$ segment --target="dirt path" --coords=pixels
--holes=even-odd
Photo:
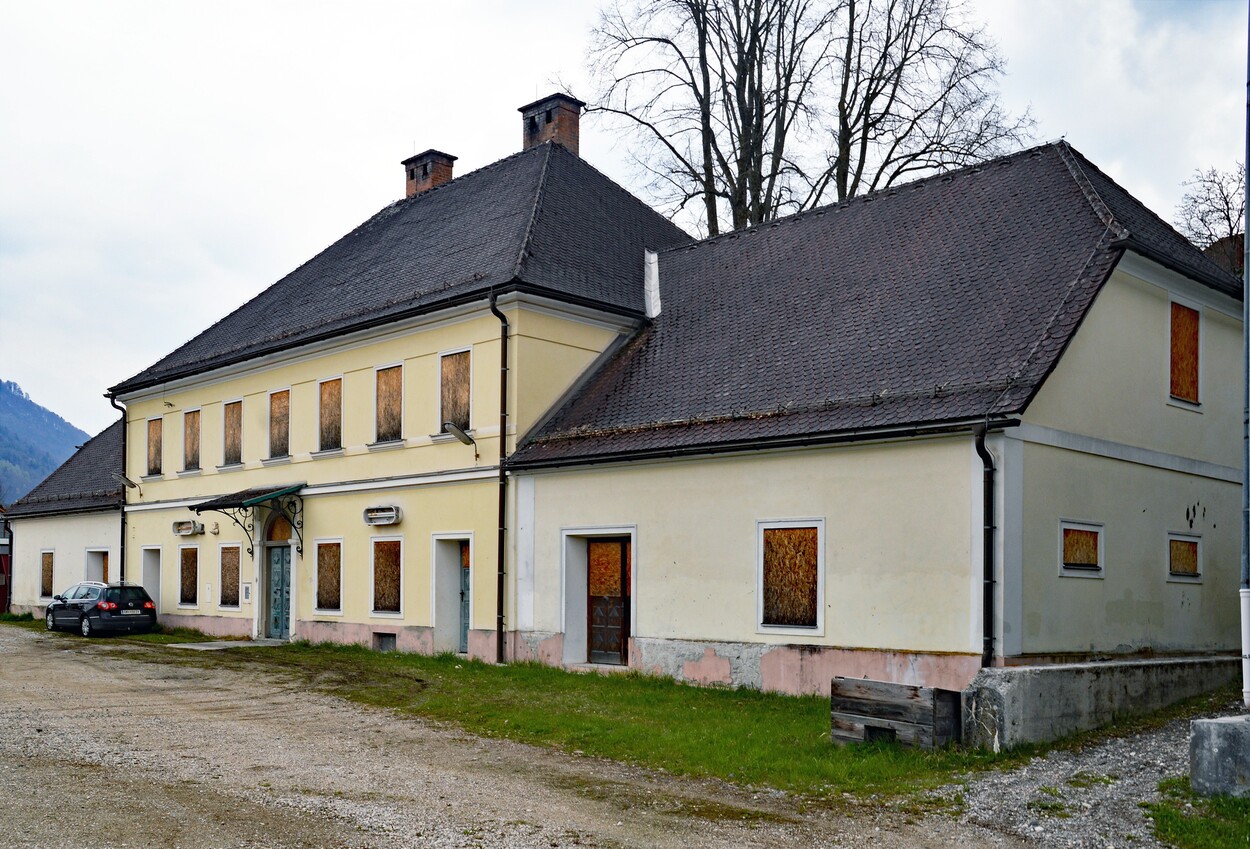
[[[178,649],[0,628],[0,846],[355,847],[619,847],[1018,846],[1023,844],[984,828],[936,818],[912,823],[900,815],[845,816],[829,811],[803,811],[785,794],[753,793],[716,782],[687,781],[604,761],[458,733],[315,693],[277,676],[225,668],[203,669],[179,663]],[[139,652],[149,655],[144,663],[126,656]]]

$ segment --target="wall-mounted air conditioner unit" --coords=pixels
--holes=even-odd
[[[379,506],[366,508],[363,514],[364,522],[371,526],[394,525],[399,523],[402,518],[402,510],[397,506]]]
[[[182,536],[190,536],[203,534],[205,529],[203,523],[188,520],[176,521],[172,523],[172,530],[175,535]]]

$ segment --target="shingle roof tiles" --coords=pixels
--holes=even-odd
[[[640,280],[643,248],[662,249],[689,241],[687,235],[559,144],[545,143],[481,168],[425,193],[390,204],[360,226],[148,369],[109,390],[122,393],[432,309],[516,284],[625,312],[641,313],[643,307]]]
[[[776,439],[1020,413],[1053,366],[1121,253],[1126,236],[1154,246],[1179,267],[1223,290],[1241,288],[1195,249],[1063,142],[663,253],[658,258],[663,312],[615,355],[512,458],[519,465],[702,447],[751,439]]]
[[[119,420],[91,439],[31,491],[8,508],[6,516],[15,518],[120,508],[123,500],[122,485],[111,475],[122,471],[122,426]]]

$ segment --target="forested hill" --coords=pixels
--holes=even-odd
[[[0,380],[0,504],[8,505],[27,493],[70,456],[77,447],[88,440],[89,435],[33,401],[16,383]]]

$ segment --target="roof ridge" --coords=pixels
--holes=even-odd
[[[521,239],[518,255],[514,265],[512,275],[513,279],[520,279],[524,268],[530,245],[545,193],[551,159],[552,142],[548,141],[543,145],[546,147],[544,161],[538,179],[538,184],[530,214],[529,220],[526,225],[524,234]]]
[[[1054,143],[1054,149],[1090,205],[1094,212],[1109,230],[1115,233],[1118,239],[1128,238],[1131,234],[1116,218],[1092,184],[1077,159],[1078,154],[1065,139]]]
[[[885,187],[849,198],[792,213],[788,215],[748,227],[729,231],[694,241],[690,244],[667,249],[662,253],[671,253],[684,250],[692,250],[704,245],[739,236],[752,234],[761,229],[793,223],[814,216],[818,216],[897,195],[902,192],[919,190],[936,181],[947,181],[980,171],[988,167],[1007,165],[1017,159],[1032,155],[1037,155],[1061,142],[1047,142],[983,161],[940,172],[899,184]]]

